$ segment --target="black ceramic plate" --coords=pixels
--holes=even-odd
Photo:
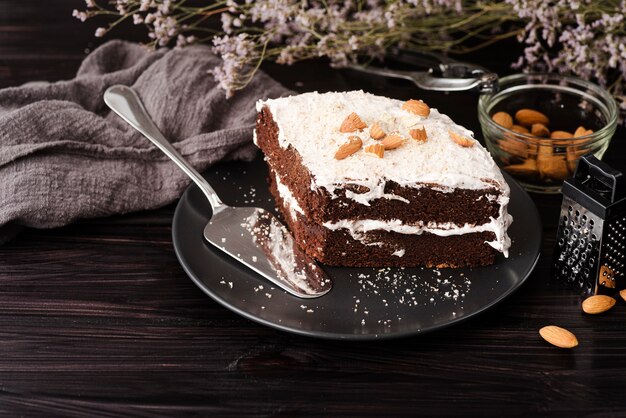
[[[478,268],[456,269],[387,268],[383,269],[323,267],[334,281],[334,288],[325,296],[315,299],[299,299],[273,287],[254,272],[204,241],[203,229],[211,214],[210,206],[197,187],[191,186],[185,193],[177,206],[173,221],[173,241],[176,253],[185,271],[202,290],[222,305],[256,322],[286,331],[315,337],[337,339],[375,339],[404,336],[431,331],[471,317],[495,305],[516,290],[531,273],[539,257],[541,238],[541,226],[538,213],[531,199],[514,180],[506,176],[512,192],[509,210],[515,220],[508,232],[513,242],[509,258],[498,255],[493,266]],[[273,210],[274,206],[266,184],[267,169],[263,161],[259,159],[251,163],[228,163],[217,165],[205,174],[224,202],[234,206],[257,206]]]

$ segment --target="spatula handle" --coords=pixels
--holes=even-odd
[[[135,91],[130,87],[122,85],[116,85],[108,88],[104,95],[104,101],[115,113],[146,137],[174,162],[190,177],[206,196],[210,203],[214,213],[225,207],[214,190],[204,178],[201,174],[197,172],[171,144],[163,135],[152,120]]]

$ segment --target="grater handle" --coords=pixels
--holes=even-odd
[[[610,166],[596,158],[593,154],[589,153],[580,158],[574,177],[583,184],[590,178],[592,178],[600,182],[605,186],[610,188],[610,199],[611,203],[615,202],[623,197],[626,193],[626,185],[623,174],[619,171],[610,167]]]

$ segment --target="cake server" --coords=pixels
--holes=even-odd
[[[162,134],[151,119],[138,96],[132,88],[120,85],[109,87],[104,95],[104,101],[115,113],[146,137],[182,169],[195,183],[206,196],[212,208],[212,216],[204,229],[204,236],[207,241],[292,295],[302,298],[315,298],[325,294],[332,288],[332,282],[322,269],[296,245],[294,239],[284,225],[271,213],[261,208],[249,207],[232,207],[223,203],[210,185],[179,153]]]

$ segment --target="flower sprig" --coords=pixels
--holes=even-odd
[[[75,10],[73,15],[82,20],[104,15],[112,19],[108,26],[97,29],[96,36],[103,36],[126,19],[147,28],[149,45],[158,46],[208,43],[223,60],[222,65],[212,71],[213,75],[229,95],[247,85],[262,62],[266,60],[286,64],[317,57],[327,57],[333,66],[344,66],[362,57],[382,58],[390,47],[399,47],[421,51],[466,53],[507,38],[516,37],[525,46],[523,55],[512,66],[525,70],[555,71],[574,74],[598,82],[612,91],[625,112],[626,56],[626,0],[606,0],[599,2],[588,0],[504,0],[499,1],[483,0],[282,0],[204,1],[191,6],[187,0],[86,0],[86,10]]]

